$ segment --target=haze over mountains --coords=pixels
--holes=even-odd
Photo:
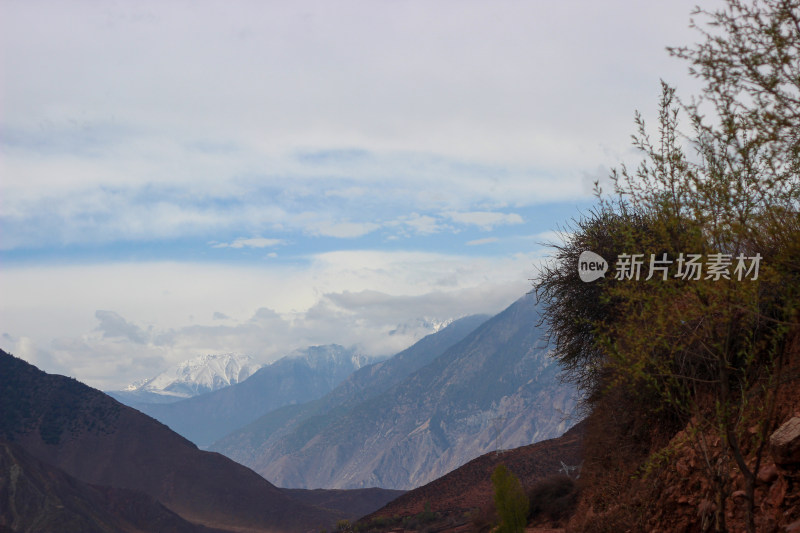
[[[302,403],[316,399],[330,391],[359,368],[375,360],[360,354],[357,350],[336,345],[326,345],[299,349],[271,364],[263,366],[245,381],[202,395],[168,404],[130,402],[131,406],[157,419],[201,447],[208,446],[216,440],[256,419],[262,415],[285,405]]]
[[[211,447],[248,466],[282,486],[309,488],[355,488],[375,486],[405,490],[425,483],[496,447],[512,447],[559,436],[575,421],[569,418],[575,403],[575,390],[557,381],[558,370],[537,328],[538,314],[532,296],[525,296],[494,318],[473,329],[483,319],[473,317],[457,322],[385,362],[362,369],[325,397],[309,404],[284,407],[225,437]]]
[[[469,316],[453,322],[392,357],[374,362],[352,350],[334,345],[309,347],[259,369],[246,380],[178,402],[134,404],[202,444],[216,440],[211,448],[234,459],[203,451],[162,424],[68,377],[48,375],[21,360],[0,351],[0,468],[25,473],[12,486],[0,484],[0,503],[15,511],[0,514],[0,523],[74,523],[76,532],[89,522],[103,525],[98,531],[168,530],[173,531],[300,531],[329,528],[338,520],[372,512],[402,493],[384,489],[407,489],[426,484],[494,448],[509,448],[559,436],[572,425],[575,390],[558,382],[558,369],[542,339],[534,299],[525,295],[496,317]],[[182,366],[208,381],[203,362],[216,369],[244,369],[248,361],[210,357]],[[16,500],[22,487],[47,510],[42,515]],[[69,503],[64,509],[52,507],[54,501]]]
[[[267,413],[257,422],[250,425],[253,429],[252,440],[264,441],[264,445],[281,435],[291,431],[312,431],[317,425],[326,423],[352,407],[384,392],[399,383],[413,372],[429,363],[460,341],[489,317],[484,315],[474,315],[457,320],[438,332],[428,335],[407,349],[384,361],[365,366],[355,372],[328,394],[321,398],[307,403],[290,405]],[[238,394],[240,390],[245,388],[246,382],[238,386],[229,388],[229,394]]]

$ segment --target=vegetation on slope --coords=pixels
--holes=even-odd
[[[592,530],[651,529],[653,512],[644,493],[614,512],[614,498],[621,498],[632,475],[655,480],[678,454],[691,453],[703,478],[694,489],[702,493],[698,527],[726,531],[733,516],[750,532],[765,528],[764,506],[757,494],[758,475],[767,460],[767,439],[785,417],[785,395],[797,386],[791,373],[797,354],[789,346],[797,332],[800,301],[800,3],[796,0],[729,0],[719,11],[697,11],[709,24],[700,28],[704,41],[692,47],[670,49],[673,54],[690,62],[692,73],[705,82],[704,92],[688,104],[680,102],[673,88],[663,83],[656,140],[652,140],[643,118],[637,113],[634,143],[644,156],[638,168],[615,170],[613,196],[604,196],[598,186],[599,208],[575,223],[574,234],[564,245],[556,247],[556,261],[542,271],[535,290],[546,306],[545,321],[556,343],[556,354],[570,378],[586,393],[588,470],[583,484],[603,484],[605,496],[583,504],[595,516]],[[583,283],[577,270],[580,253],[589,250],[605,258],[612,267],[604,278]],[[679,127],[688,122],[688,135]]]

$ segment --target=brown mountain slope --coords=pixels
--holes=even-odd
[[[493,494],[491,475],[498,464],[505,464],[520,480],[524,486],[531,486],[538,480],[557,473],[562,467],[562,462],[571,466],[581,463],[582,451],[583,423],[575,426],[560,437],[513,449],[487,453],[471,461],[459,468],[423,486],[408,492],[377,511],[363,518],[361,522],[367,523],[377,518],[405,517],[420,514],[428,507],[430,511],[453,515],[481,507],[492,500]]]
[[[34,458],[17,445],[0,440],[0,531],[5,527],[17,533],[37,533],[55,531],[62,533],[135,533],[143,531],[157,531],[165,533],[218,533],[222,530],[214,530],[188,522],[166,508],[153,498],[138,491],[90,485]]]
[[[329,527],[341,514],[311,507],[293,500],[256,473],[216,453],[204,452],[160,423],[73,379],[46,373],[0,350],[0,437],[16,442],[34,457],[59,468],[82,481],[98,485],[139,490],[151,496],[188,521],[225,530],[290,532]]]

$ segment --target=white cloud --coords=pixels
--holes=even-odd
[[[311,235],[320,236],[327,236],[339,238],[354,238],[363,236],[372,232],[380,228],[380,224],[363,222],[356,222],[342,221],[344,222],[326,223],[316,223],[308,227],[307,230]]]
[[[418,213],[414,212],[409,215],[403,216],[397,220],[389,223],[392,226],[404,226],[410,229],[413,234],[422,235],[429,235],[452,229],[448,226],[441,223],[439,219],[428,215],[421,215]]]
[[[489,244],[497,242],[498,240],[497,238],[489,237],[491,238],[487,238],[472,240],[465,243],[469,246],[473,246]]]
[[[434,209],[471,210],[484,201],[529,205],[553,200],[587,197],[585,178],[599,166],[615,166],[628,151],[633,109],[654,109],[660,77],[692,87],[682,63],[669,58],[663,47],[696,38],[687,28],[692,2],[582,2],[567,4],[535,2],[345,2],[332,5],[320,2],[201,4],[192,7],[153,1],[111,5],[101,11],[89,2],[13,2],[5,6],[0,29],[0,48],[15,51],[14,60],[4,63],[3,215],[28,217],[50,206],[59,222],[40,231],[60,234],[58,243],[207,231],[252,219],[280,222],[282,202],[272,202],[273,216],[245,210],[199,209],[190,198],[246,198],[263,180],[284,192],[309,186],[325,197],[381,203],[405,202],[400,214]],[[131,200],[141,187],[158,185],[177,190],[182,201],[146,206]],[[90,229],[74,219],[76,212],[105,219]],[[340,226],[332,234],[352,236],[367,228]],[[31,239],[6,234],[5,242],[31,243]],[[330,183],[339,177],[355,180],[351,184]]]
[[[471,212],[449,212],[444,214],[455,222],[466,225],[474,225],[483,230],[490,230],[497,226],[506,225],[520,224],[524,222],[520,215],[513,213],[505,213],[482,211],[475,211]]]
[[[533,239],[537,243],[549,245],[550,244],[555,244],[559,245],[564,243],[571,237],[572,233],[568,231],[546,231],[531,236],[530,238]]]
[[[338,197],[350,199],[354,198],[358,198],[363,196],[367,194],[367,190],[363,187],[347,187],[342,189],[336,189],[326,190],[324,194],[327,197]]]
[[[97,6],[91,1],[6,2],[0,22],[0,48],[14,51],[13,60],[4,60],[0,202],[1,249],[13,252],[89,249],[106,244],[131,256],[149,257],[147,243],[188,240],[231,248],[271,250],[311,235],[354,240],[384,230],[383,239],[415,245],[411,237],[521,225],[531,206],[591,198],[590,183],[630,155],[633,109],[655,110],[659,78],[692,88],[683,63],[668,58],[663,46],[692,42],[696,36],[686,28],[694,0],[674,2],[535,2],[462,0],[245,2],[183,4],[150,0]],[[154,367],[212,350],[239,350],[267,359],[300,342],[360,342],[374,351],[393,349],[412,337],[396,336],[389,342],[385,333],[417,312],[444,318],[478,310],[497,311],[524,291],[536,254],[481,259],[420,252],[334,252],[312,255],[301,266],[266,260],[257,268],[175,262],[95,264],[78,252],[63,265],[4,266],[0,278],[2,342],[52,371],[69,372],[96,385],[111,386],[151,374]]]
[[[267,238],[256,237],[252,238],[239,237],[230,243],[216,243],[212,244],[212,247],[217,248],[232,248],[236,249],[247,248],[264,248],[277,246],[283,244],[285,241],[281,239]]]
[[[270,263],[257,268],[165,262],[6,268],[0,278],[0,316],[3,329],[2,346],[49,371],[67,373],[100,388],[115,388],[152,374],[161,367],[204,353],[236,351],[269,361],[301,346],[334,342],[346,345],[359,345],[368,353],[391,354],[409,345],[426,331],[418,327],[400,329],[405,333],[389,335],[401,325],[422,317],[446,319],[472,313],[497,313],[527,291],[536,253],[496,258],[471,258],[433,253],[355,251],[318,254],[304,267],[286,267]],[[21,350],[19,338],[27,339]]]
[[[125,338],[137,344],[145,344],[147,341],[147,335],[137,326],[128,322],[118,314],[112,311],[101,310],[97,310],[94,315],[100,323],[96,330],[101,332],[103,338]]]

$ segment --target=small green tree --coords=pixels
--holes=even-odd
[[[517,477],[502,464],[497,466],[492,476],[492,480],[494,488],[494,500],[498,516],[501,521],[497,533],[523,533],[526,525],[529,504],[528,499]]]

